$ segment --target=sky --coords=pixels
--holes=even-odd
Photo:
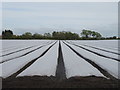
[[[54,31],[69,31],[74,32],[80,34],[83,29],[92,30],[100,33],[105,37],[113,36],[117,36],[118,34],[118,3],[116,2],[3,2],[2,5],[2,30],[9,29],[10,29],[16,34],[22,34],[26,32],[39,33],[44,34],[42,33],[48,32],[52,33]]]

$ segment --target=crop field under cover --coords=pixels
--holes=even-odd
[[[93,76],[103,78],[107,80],[119,80],[120,78],[119,74],[118,65],[120,61],[119,57],[120,55],[118,43],[118,40],[2,40],[2,49],[0,49],[0,69],[1,67],[0,77],[4,79],[10,79],[22,77],[31,76],[42,76],[55,77],[58,79],[56,80],[61,80],[68,79],[74,77],[86,77]]]

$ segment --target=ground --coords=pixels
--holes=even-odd
[[[60,42],[59,41],[58,52],[58,61],[57,65],[56,72],[55,76],[49,76],[51,77],[45,76],[30,76],[16,77],[27,68],[32,65],[35,61],[46,53],[55,43],[53,44],[47,49],[38,57],[34,59],[29,62],[19,70],[14,73],[10,76],[6,78],[2,79],[2,85],[3,89],[7,89],[12,88],[16,89],[19,88],[118,88],[119,84],[120,81],[115,78],[111,75],[105,70],[94,62],[81,55],[71,47],[67,44],[66,45],[75,53],[80,57],[82,58],[89,63],[94,67],[98,69],[103,75],[107,77],[108,78],[93,76],[88,76],[84,77],[80,76],[75,76],[68,79],[67,80],[66,74],[64,62],[63,57],[63,55]],[[111,79],[106,79],[109,78]],[[72,68],[74,68],[73,66]]]
[[[52,77],[42,76],[27,76],[23,77],[19,77],[12,79],[3,79],[3,86],[4,90],[6,88],[118,88],[118,81],[116,81],[100,77],[91,76],[85,77],[72,77],[68,79],[60,80],[55,77],[51,76]]]

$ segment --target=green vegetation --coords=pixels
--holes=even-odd
[[[110,37],[106,37],[108,38],[102,37],[103,36],[99,33],[94,31],[88,30],[82,30],[81,34],[80,32],[80,37],[79,34],[70,32],[62,31],[59,32],[53,31],[51,35],[51,33],[44,33],[44,35],[37,33],[33,34],[29,32],[25,32],[24,34],[20,35],[14,35],[12,30],[4,30],[6,31],[2,31],[2,39],[51,39],[55,40],[53,39],[60,40],[94,40],[109,39],[120,39],[120,38],[115,37],[117,36]]]
[[[81,32],[82,37],[85,37],[86,39],[89,38],[101,38],[103,36],[99,33],[94,31],[86,30],[82,30],[82,34]]]
[[[8,39],[14,38],[13,37],[13,32],[10,30],[4,30],[6,31],[2,31],[2,38],[5,39],[3,38]]]
[[[62,31],[64,32],[55,32],[55,30],[52,34],[53,39],[68,40],[76,40],[80,38],[78,34],[76,33],[68,32]]]

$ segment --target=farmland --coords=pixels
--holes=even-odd
[[[0,77],[3,78],[3,88],[10,87],[14,88],[23,86],[25,88],[29,87],[33,88],[48,87],[78,87],[82,88],[88,87],[86,88],[94,87],[92,88],[99,87],[106,87],[110,88],[117,87],[118,83],[118,81],[120,78],[118,70],[118,65],[120,61],[119,57],[120,55],[118,43],[118,40],[2,40],[2,49],[0,49],[1,56],[0,57],[0,67],[2,67],[2,73],[0,73]]]

